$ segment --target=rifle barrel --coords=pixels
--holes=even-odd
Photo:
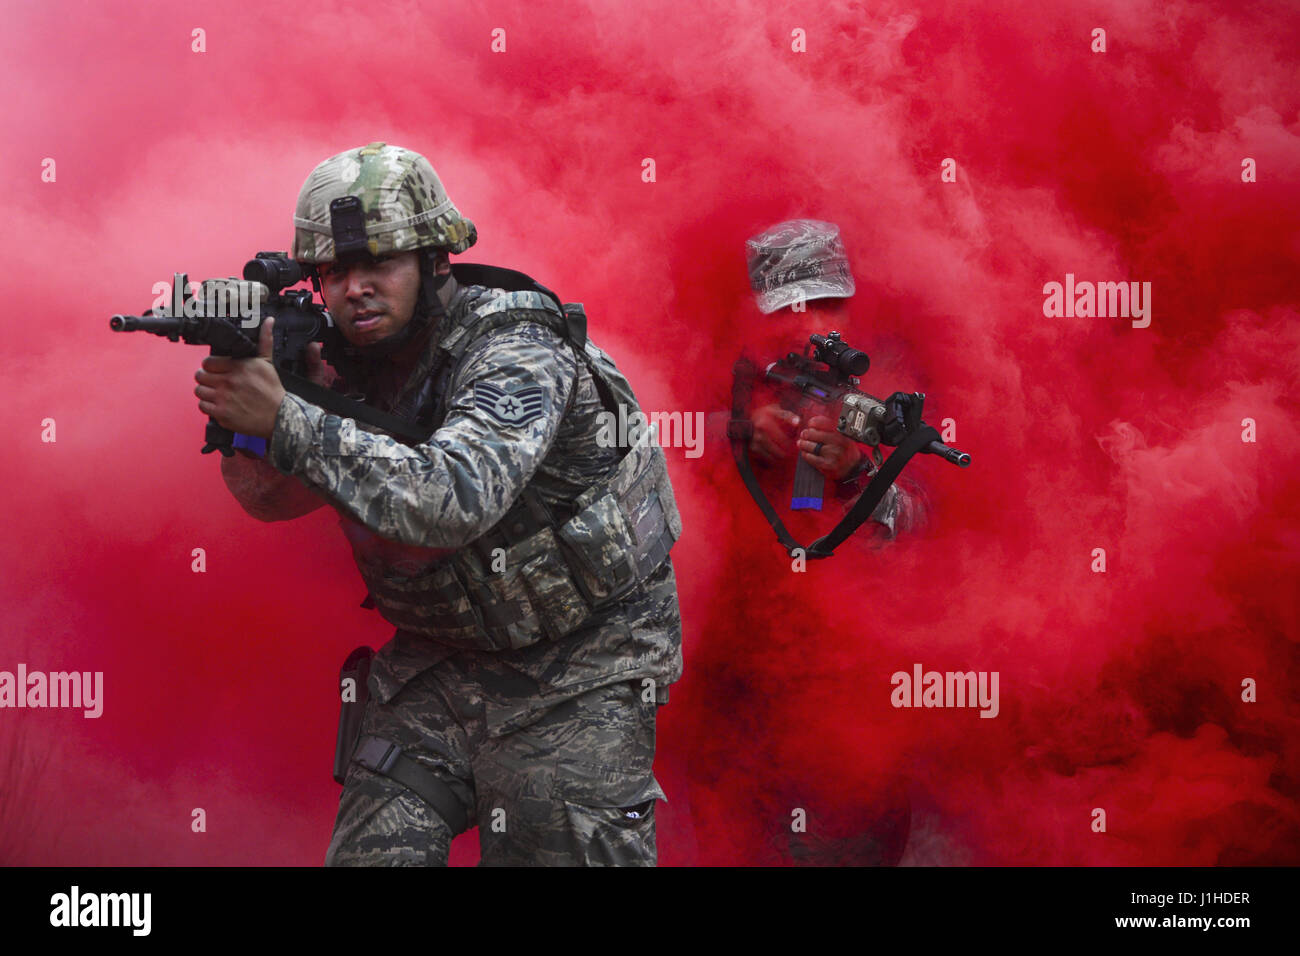
[[[180,320],[172,317],[140,316],[115,314],[110,319],[110,329],[117,332],[144,331],[167,335],[179,331],[180,327]]]
[[[971,455],[961,452],[939,441],[932,441],[925,447],[924,451],[941,456],[946,460],[960,467],[969,467],[971,460]]]

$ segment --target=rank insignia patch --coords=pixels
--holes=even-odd
[[[511,427],[521,426],[542,416],[543,409],[543,389],[539,386],[529,386],[510,392],[490,382],[475,382],[475,406],[501,425]]]

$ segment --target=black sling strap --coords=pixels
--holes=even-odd
[[[284,389],[340,417],[350,418],[373,425],[402,438],[421,443],[429,437],[429,430],[420,428],[415,423],[348,398],[338,392],[326,388],[296,374],[280,369],[278,373]]]
[[[748,445],[753,433],[753,423],[748,417],[748,409],[756,375],[756,368],[747,359],[741,358],[733,366],[733,394],[732,417],[728,424],[727,432],[738,468],[745,486],[776,533],[778,541],[790,553],[801,547],[792,537],[762,490],[749,462]]]
[[[940,434],[931,426],[925,424],[908,436],[892,453],[869,483],[853,507],[830,533],[814,541],[807,551],[810,558],[831,557],[834,549],[868,519],[909,460],[932,441],[942,440]]]

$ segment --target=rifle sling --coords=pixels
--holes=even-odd
[[[278,373],[284,389],[336,415],[371,424],[399,438],[419,443],[426,441],[431,433],[426,429],[422,430],[412,422],[363,404],[291,372],[279,368]]]
[[[890,455],[851,509],[829,533],[813,542],[808,551],[808,558],[831,557],[834,549],[868,519],[909,460],[932,441],[940,441],[941,435],[931,426],[923,424],[920,428],[910,434]]]
[[[742,357],[733,365],[732,418],[728,425],[728,432],[734,457],[746,488],[775,532],[779,542],[789,553],[801,547],[790,534],[763,492],[751,467],[748,455],[748,443],[753,431],[753,425],[747,416],[756,370],[753,364]]]

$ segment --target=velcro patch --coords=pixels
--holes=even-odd
[[[544,393],[541,386],[527,386],[510,392],[490,382],[475,382],[475,406],[503,426],[516,427],[524,425],[540,417],[543,413]]]

